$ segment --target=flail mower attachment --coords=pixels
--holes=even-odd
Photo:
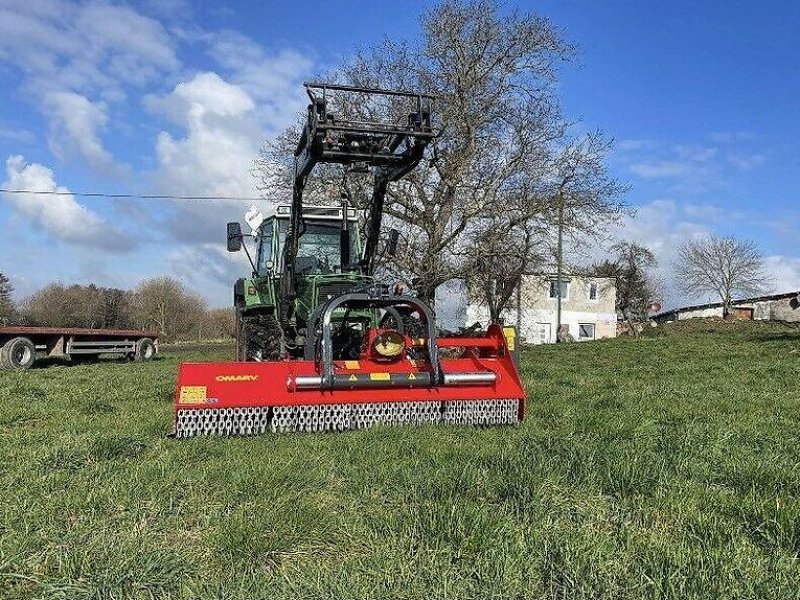
[[[319,308],[307,330],[319,332],[308,346],[315,349],[315,359],[277,362],[184,363],[180,367],[175,404],[175,436],[184,438],[199,435],[243,435],[290,431],[335,431],[365,428],[380,424],[508,425],[523,420],[526,397],[502,326],[492,324],[483,336],[436,338],[431,310],[416,298],[355,293],[336,297]],[[357,360],[335,360],[333,343],[334,313],[350,310],[394,310],[416,311],[427,328],[427,337],[411,338],[400,326],[395,329],[367,328],[361,353]],[[440,348],[448,348],[447,354],[455,357],[440,357]]]

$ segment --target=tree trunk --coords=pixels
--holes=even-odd
[[[731,298],[728,296],[726,296],[723,301],[723,319],[727,320],[731,318]]]
[[[634,323],[630,316],[630,313],[626,310],[622,310],[623,317],[628,325],[632,335],[635,339],[639,339],[639,333],[636,328]]]
[[[499,321],[500,312],[496,304],[492,302],[489,305],[490,319],[490,323],[498,323]]]
[[[417,289],[417,294],[420,299],[424,302],[433,310],[435,310],[435,304],[436,286],[426,285],[422,284]]]

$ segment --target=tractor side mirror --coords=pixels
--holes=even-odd
[[[392,257],[396,255],[399,238],[399,231],[393,228],[389,232],[389,238],[387,246],[387,254]]]
[[[240,223],[236,222],[229,222],[227,225],[227,250],[230,252],[238,252],[242,246],[242,232]]]

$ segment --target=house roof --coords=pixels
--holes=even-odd
[[[572,278],[588,280],[613,280],[616,278],[610,277],[595,276],[577,273],[562,272],[561,277],[564,280]],[[557,278],[557,273],[548,271],[532,271],[521,274],[524,276],[537,276],[550,278],[554,280]]]
[[[733,306],[764,301],[788,299],[800,296],[800,292],[789,292],[734,300],[730,303]],[[655,315],[650,318],[655,318],[686,311],[690,311],[721,307],[723,306],[723,302],[714,302],[710,303],[674,308],[664,311]]]

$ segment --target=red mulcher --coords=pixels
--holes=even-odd
[[[365,428],[378,424],[424,424],[501,425],[521,422],[525,408],[525,392],[518,375],[512,353],[514,341],[500,325],[491,325],[483,336],[436,338],[431,310],[415,297],[370,293],[345,294],[326,303],[317,314],[320,335],[309,343],[311,360],[181,364],[175,403],[175,434],[178,438],[199,435],[243,435],[285,431],[334,431]],[[427,336],[413,339],[399,329],[370,328],[359,360],[333,360],[332,323],[335,312],[344,310],[381,311],[392,310],[413,311],[426,326]],[[439,350],[445,348],[452,357],[442,358]]]
[[[400,180],[416,168],[436,135],[432,119],[433,96],[413,92],[313,83],[304,84],[311,103],[295,152],[292,203],[282,214],[282,250],[278,250],[276,220],[265,230],[264,217],[249,220],[258,248],[251,279],[239,280],[234,288],[240,362],[181,364],[175,404],[175,436],[256,434],[271,431],[323,431],[365,428],[377,424],[411,424],[434,423],[489,425],[513,424],[523,419],[525,396],[513,359],[513,336],[507,342],[502,326],[493,325],[481,336],[437,338],[432,309],[415,297],[394,292],[375,282],[383,209],[389,184]],[[321,222],[320,207],[304,206],[303,197],[308,178],[317,164],[342,166],[341,209],[336,209],[342,224],[331,239],[331,221]],[[350,173],[370,174],[373,192],[360,200],[365,224],[363,245],[358,256],[350,255],[359,232],[351,235],[349,179]],[[241,226],[232,222],[228,226],[228,250],[243,248]],[[385,253],[393,257],[399,235],[395,230],[386,245]]]

